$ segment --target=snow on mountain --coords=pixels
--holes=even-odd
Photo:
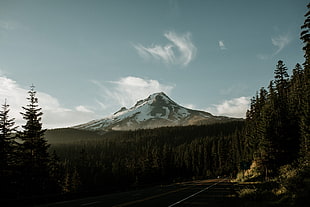
[[[96,120],[83,124],[73,127],[80,129],[100,131],[117,130],[130,130],[144,128],[153,128],[167,126],[182,126],[186,125],[207,124],[219,122],[225,122],[233,119],[232,118],[224,117],[218,117],[206,112],[188,109],[179,105],[172,100],[165,94],[162,92],[158,93],[154,93],[147,98],[143,100],[138,101],[134,106],[128,109],[123,107],[112,115],[108,117],[102,119]]]

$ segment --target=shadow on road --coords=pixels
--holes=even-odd
[[[49,207],[89,206],[92,207],[99,206],[126,207],[124,206],[137,207],[159,207],[163,206],[166,207],[170,206],[171,207],[192,206],[196,207],[205,206],[238,206],[238,200],[235,196],[233,189],[233,184],[227,179],[210,179],[212,180],[195,181],[179,183],[165,186],[160,186],[139,190],[100,196],[87,198],[44,205],[42,206]]]

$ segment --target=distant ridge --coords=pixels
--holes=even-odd
[[[220,123],[237,120],[241,120],[241,119],[225,117],[223,116],[214,116],[210,113],[202,111],[194,110],[183,107],[179,105],[171,99],[164,93],[160,92],[161,93],[155,93],[151,95],[147,98],[143,100],[138,101],[134,106],[128,109],[123,106],[119,111],[115,112],[112,116],[97,120],[92,121],[81,125],[75,126],[73,128],[86,130],[97,131],[124,130],[129,130],[151,128],[155,128],[167,126],[177,126],[198,125],[205,124]]]

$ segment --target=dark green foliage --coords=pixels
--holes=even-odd
[[[147,129],[132,131],[120,131],[110,132],[103,135],[98,140],[86,140],[83,142],[59,143],[52,146],[57,152],[61,158],[71,169],[74,165],[81,180],[81,190],[93,191],[98,190],[109,189],[113,187],[122,187],[169,182],[188,179],[213,177],[219,175],[233,175],[237,173],[238,169],[238,164],[243,159],[241,151],[239,147],[243,145],[243,128],[244,122],[234,122],[204,126],[172,127],[167,127],[155,129]]]
[[[302,140],[301,134],[302,132],[302,121],[304,104],[306,95],[303,89],[305,86],[304,80],[307,78],[304,70],[298,63],[296,66],[291,77],[288,76],[286,68],[282,61],[279,61],[276,67],[275,74],[275,80],[270,82],[269,91],[262,88],[259,93],[252,101],[250,109],[247,114],[246,126],[247,136],[251,143],[253,143],[254,154],[254,158],[258,163],[262,174],[264,174],[266,178],[270,175],[275,175],[279,167],[297,160],[299,153]]]
[[[304,54],[305,59],[304,66],[304,75],[302,87],[303,95],[303,99],[301,100],[302,104],[301,115],[301,153],[303,158],[303,162],[308,168],[310,164],[310,108],[310,3],[306,6],[308,7],[308,11],[305,15],[306,19],[303,26],[302,25],[301,40],[303,41],[305,45],[303,48],[304,52],[305,50],[305,56]]]
[[[102,135],[97,133],[97,132],[83,130],[71,128],[61,128],[59,129],[54,129],[48,130],[45,132],[45,136],[49,143],[53,145],[54,144],[60,144],[73,143],[71,142],[77,143],[83,141],[87,141],[96,140],[102,138]]]
[[[16,201],[17,202],[23,198],[62,192],[62,187],[65,179],[64,174],[65,169],[63,164],[54,151],[50,157],[48,150],[50,146],[44,136],[46,130],[42,129],[41,117],[43,114],[38,106],[38,100],[33,86],[32,86],[27,99],[30,103],[25,107],[23,107],[24,111],[22,114],[26,122],[22,131],[18,131],[14,124],[14,119],[10,119],[8,115],[9,111],[9,105],[5,102],[2,106],[3,111],[0,111],[0,182],[1,180],[0,197],[1,203],[5,203],[6,201],[11,204]]]
[[[309,118],[310,110],[309,69],[310,65],[309,56],[310,47],[309,46],[310,41],[309,30],[310,26],[309,22],[310,12],[305,15],[307,19],[302,27],[301,39],[306,44],[303,48],[305,52],[305,62],[302,66],[297,63],[291,76],[288,75],[286,66],[282,61],[278,61],[275,71],[274,81],[270,82],[268,93],[263,87],[260,91],[252,100],[250,108],[247,113],[246,126],[246,134],[248,142],[252,144],[253,154],[253,158],[256,162],[261,173],[266,178],[277,175],[281,166],[289,165],[298,161],[301,163],[301,168],[309,168],[309,143],[310,125]],[[308,7],[310,10],[310,3]]]
[[[305,60],[304,66],[309,66],[310,64],[310,30],[310,4],[307,5],[308,11],[305,15],[306,18],[303,25],[301,27],[302,30],[301,35],[301,40],[303,41],[304,45],[303,49],[305,52],[305,56],[304,54]]]
[[[24,185],[23,187],[24,193],[37,194],[43,193],[48,191],[49,181],[49,155],[48,151],[49,145],[44,137],[45,130],[42,129],[41,117],[43,114],[38,106],[38,100],[36,97],[36,92],[32,86],[29,92],[29,96],[27,99],[30,103],[25,107],[23,108],[25,112],[21,113],[26,123],[23,127],[23,131],[18,133],[18,137],[20,138],[22,142],[20,146],[20,152],[22,157],[20,165],[20,169],[23,175],[22,177]]]
[[[14,119],[9,118],[9,106],[6,102],[2,105],[2,109],[0,112],[0,184],[1,182],[0,189],[0,194],[3,196],[8,196],[15,193],[14,191],[15,187],[14,184],[16,175],[16,154],[17,144],[15,140],[15,136],[16,128],[18,128],[14,126]]]
[[[286,91],[284,91],[288,86],[288,81],[289,76],[287,72],[287,68],[283,62],[284,61],[279,60],[274,73],[275,74],[274,79],[275,77],[275,81],[276,87],[279,93],[283,92],[283,93]],[[282,95],[284,94],[280,94]]]
[[[250,108],[247,113],[246,126],[246,140],[250,143],[253,150],[253,159],[257,166],[260,176],[265,177],[263,184],[256,189],[243,189],[242,193],[257,201],[265,201],[269,199],[280,206],[304,206],[309,204],[309,184],[310,170],[309,165],[310,153],[309,149],[310,123],[309,117],[310,113],[310,78],[309,74],[310,64],[310,11],[305,14],[306,19],[302,27],[301,38],[305,45],[303,49],[305,52],[305,61],[303,67],[299,64],[296,65],[291,76],[288,75],[286,67],[282,61],[278,61],[275,71],[274,81],[270,82],[268,93],[263,87],[259,93],[252,100]],[[310,4],[308,4],[308,9],[310,10]]]
[[[14,118],[9,118],[9,106],[6,102],[2,105],[2,109],[0,112],[0,169],[1,173],[6,170],[8,170],[9,166],[14,164],[14,148],[16,145],[15,138],[15,134],[17,127],[13,126],[15,125]]]

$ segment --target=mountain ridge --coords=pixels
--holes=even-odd
[[[123,107],[112,115],[101,119],[95,120],[75,126],[73,128],[86,130],[97,131],[122,130],[130,130],[150,128],[155,128],[167,126],[179,126],[196,125],[218,123],[231,121],[240,119],[221,116],[215,116],[208,112],[190,109],[183,107],[175,102],[163,92],[159,92],[150,95],[145,99],[140,100],[132,107],[128,109]]]

